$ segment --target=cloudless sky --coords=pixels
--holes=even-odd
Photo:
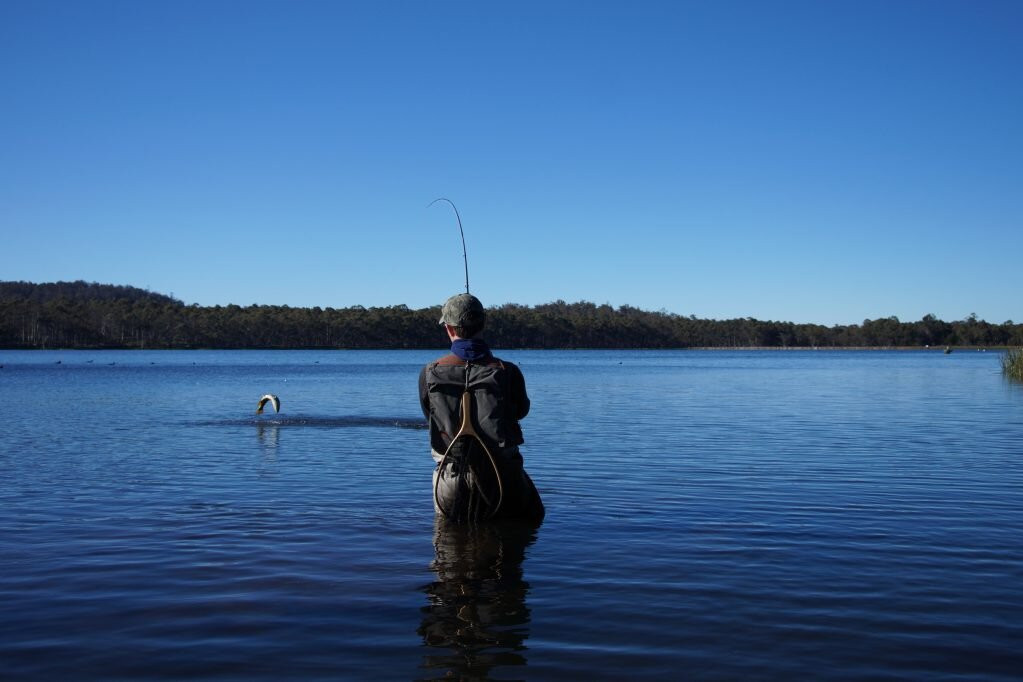
[[[83,280],[143,287],[201,305],[435,306],[464,287],[460,237],[451,207],[427,203],[442,195],[456,202],[466,231],[471,288],[487,305],[583,300],[720,319],[736,317],[841,324],[894,315],[907,322],[931,313],[945,319],[1023,320],[1023,2],[984,0],[668,2],[214,1],[0,0],[0,280]]]

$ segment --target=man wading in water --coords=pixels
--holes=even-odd
[[[451,297],[443,304],[441,320],[451,342],[451,353],[425,366],[419,375],[419,391],[422,410],[429,423],[432,455],[438,465],[433,474],[434,505],[437,511],[454,521],[517,520],[539,525],[545,514],[544,506],[532,481],[524,469],[518,446],[524,442],[519,422],[528,412],[530,405],[522,373],[517,366],[494,357],[481,335],[485,322],[484,308],[478,299],[467,293]]]

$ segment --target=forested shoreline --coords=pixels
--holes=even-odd
[[[406,306],[329,308],[256,305],[190,306],[175,298],[137,288],[77,281],[52,283],[0,282],[0,349],[76,348],[81,349],[431,349],[444,347],[446,340],[438,329],[439,306],[412,310]],[[994,347],[1023,345],[1023,325],[1008,321],[994,325],[971,315],[963,320],[947,322],[928,315],[916,322],[903,322],[894,317],[866,320],[861,324],[828,326],[743,318],[718,320],[584,302],[556,302],[533,306],[507,304],[489,309],[487,339],[494,347],[547,349],[716,348],[758,347],[767,348],[815,347],[820,348],[958,346]]]

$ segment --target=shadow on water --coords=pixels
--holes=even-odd
[[[519,524],[495,524],[467,525],[455,524],[438,515],[435,521],[434,542],[436,556],[430,567],[437,579],[421,588],[427,595],[428,604],[421,609],[422,622],[417,632],[431,651],[424,656],[420,667],[430,671],[424,679],[489,679],[493,668],[500,666],[523,666],[527,665],[525,641],[529,634],[530,612],[525,602],[529,586],[523,579],[522,565],[526,548],[536,539],[536,529]]]
[[[301,427],[344,428],[367,427],[412,429],[418,430],[428,428],[426,421],[422,418],[415,419],[394,417],[348,416],[321,417],[317,416],[300,416],[283,417],[274,416],[239,419],[197,422],[198,426],[255,426],[260,430],[272,427]]]

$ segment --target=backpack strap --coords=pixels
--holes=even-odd
[[[435,361],[436,366],[463,366],[469,364],[468,362],[453,354],[449,354]],[[502,361],[495,357],[492,357],[484,362],[474,361],[470,363],[478,366],[496,366],[502,369],[505,367]]]

